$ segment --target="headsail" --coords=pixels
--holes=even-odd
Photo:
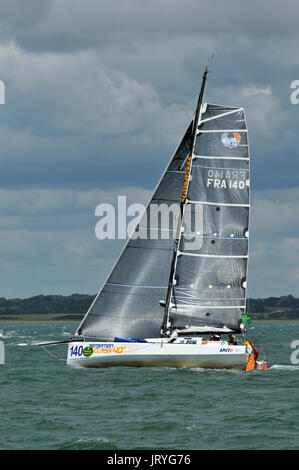
[[[106,282],[99,292],[76,332],[87,336],[109,340],[115,337],[159,337],[163,322],[163,334],[176,328],[196,327],[197,331],[225,327],[236,331],[240,329],[241,315],[245,312],[248,245],[249,206],[249,158],[246,122],[243,109],[209,104],[201,105],[200,99],[200,105],[183,138],[162,177],[147,207],[145,215],[130,238]],[[166,221],[161,217],[156,217],[154,225],[151,216],[151,207],[163,204],[173,211],[173,219]],[[201,216],[200,227],[191,227],[199,212]],[[175,230],[179,218],[179,233],[174,237],[168,235]],[[165,315],[159,300],[164,300]],[[182,192],[184,197],[184,211],[182,212]]]
[[[159,302],[166,299],[171,261],[173,255],[174,235],[181,194],[184,181],[184,169],[180,170],[189,152],[192,133],[192,120],[183,138],[162,177],[152,197],[147,206],[145,215],[131,236],[106,282],[96,297],[76,333],[88,336],[111,340],[116,336],[125,337],[159,337],[164,311]],[[150,224],[149,220],[151,207],[160,206],[163,204],[173,210],[169,222],[159,217]]]

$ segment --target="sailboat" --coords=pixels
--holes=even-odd
[[[247,338],[246,327],[246,300],[249,230],[250,191],[248,133],[244,108],[204,103],[203,99],[208,73],[207,67],[203,76],[195,113],[181,141],[160,180],[146,208],[146,213],[127,242],[108,278],[95,298],[68,345],[67,365],[87,367],[134,366],[224,368],[250,369],[255,368],[266,368],[265,361],[257,361],[258,351]],[[148,213],[154,204],[164,204],[169,210],[174,203],[177,208],[177,226],[169,226],[160,218],[148,223]],[[200,228],[191,231],[196,213],[200,214]],[[175,232],[175,237],[165,237],[165,233]],[[142,234],[157,234],[142,238]]]

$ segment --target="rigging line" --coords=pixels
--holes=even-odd
[[[55,358],[56,359],[66,362],[66,360],[62,358],[59,357],[53,353],[52,353],[45,348],[44,346],[40,345],[39,345],[41,348],[42,349],[46,352],[51,356]]]

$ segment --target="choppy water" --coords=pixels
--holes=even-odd
[[[292,341],[297,340],[299,350],[299,322],[255,322],[249,329],[250,336],[258,345],[258,333],[262,332],[262,346],[269,354],[269,368],[267,372],[257,371],[247,372],[218,370],[160,368],[75,369],[67,366],[65,362],[52,357],[36,346],[37,342],[66,339],[73,333],[76,326],[72,323],[0,323],[0,339],[5,343],[5,364],[0,366],[1,413],[0,418],[0,449],[150,449],[299,449],[299,403],[298,399],[299,365],[291,363],[291,353],[296,360],[296,354],[291,347]],[[60,346],[50,350],[61,357],[66,358],[66,346]]]

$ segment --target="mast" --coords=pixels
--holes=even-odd
[[[161,333],[162,336],[167,336],[168,322],[171,305],[171,297],[175,279],[175,274],[178,255],[178,251],[183,229],[183,221],[186,203],[186,199],[190,178],[192,161],[196,140],[198,125],[203,98],[208,72],[207,66],[203,75],[201,87],[198,99],[197,106],[193,122],[192,135],[190,146],[189,154],[179,169],[182,170],[187,160],[184,182],[182,192],[180,206],[180,216],[176,233],[175,245],[173,255],[170,271],[166,300],[165,305],[165,310]]]

